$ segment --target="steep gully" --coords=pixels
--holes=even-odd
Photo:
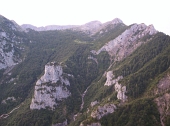
[[[82,101],[80,109],[80,111],[83,110],[84,106],[84,97],[86,94],[91,85],[89,85],[81,96],[82,96]],[[79,113],[78,113],[74,115],[73,120],[75,121],[77,116],[78,116]]]
[[[84,97],[86,94],[88,90],[91,85],[87,87],[87,88],[82,95],[82,103],[80,108],[80,112],[83,108],[84,106]]]

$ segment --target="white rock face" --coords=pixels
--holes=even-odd
[[[106,86],[110,86],[115,84],[120,80],[124,78],[121,76],[116,77],[118,78],[112,79],[116,76],[113,75],[113,71],[109,71],[106,73],[106,77],[107,79],[104,85]]]
[[[92,112],[91,115],[91,117],[96,118],[98,120],[102,118],[104,116],[110,113],[113,113],[117,107],[113,104],[106,104],[103,106],[98,106],[97,110]]]
[[[157,89],[155,93],[157,94],[162,93],[162,92],[167,90],[170,89],[170,75],[166,75],[165,77],[160,80],[157,86]]]
[[[95,102],[91,102],[91,107],[92,107],[98,104],[100,102],[96,101],[93,101]]]
[[[10,42],[7,41],[12,41],[10,37],[9,39],[9,35],[7,35],[7,33],[3,31],[1,32],[0,33],[0,69],[5,69],[5,68],[13,66],[19,63],[20,62],[22,61],[15,55],[13,54],[15,53],[14,48],[14,44]]]
[[[164,120],[167,115],[169,115],[170,111],[170,94],[169,93],[165,93],[164,95],[159,97],[154,100],[156,102],[158,109],[158,110],[160,114],[160,119],[162,126],[165,126],[164,121],[166,120]]]
[[[56,64],[55,62],[52,62],[46,65],[45,66],[45,72],[44,74],[36,83],[34,94],[34,96],[32,99],[31,106],[30,104],[30,109],[38,109],[45,108],[47,107],[54,110],[57,105],[56,101],[60,101],[64,98],[66,98],[70,96],[72,94],[68,91],[67,86],[70,86],[70,83],[67,78],[65,78],[61,75],[63,75],[63,71],[61,66]]]
[[[144,24],[134,24],[128,29],[123,32],[123,33],[113,40],[112,40],[105,44],[102,48],[97,51],[90,51],[94,54],[97,55],[101,52],[103,51],[107,51],[108,52],[110,56],[115,56],[116,58],[114,59],[119,61],[124,58],[131,54],[133,51],[143,43],[140,39],[149,34],[149,35],[153,35],[157,33],[157,32],[153,26],[154,25],[147,26]]]
[[[127,96],[125,95],[126,91],[126,86],[123,86],[122,88],[121,84],[118,83],[119,80],[123,79],[123,76],[118,76],[117,78],[113,79],[115,76],[113,75],[113,71],[109,71],[106,73],[106,77],[107,79],[104,85],[104,86],[108,86],[115,85],[115,90],[117,93],[117,98],[124,102],[127,100]]]
[[[125,95],[126,91],[126,86],[123,86],[122,88],[121,84],[116,83],[115,86],[115,90],[117,93],[117,98],[123,101],[124,103],[127,99],[127,96]]]
[[[160,114],[160,119],[162,126],[165,126],[164,122],[165,120],[165,118],[168,114],[169,116],[170,110],[170,93],[168,93],[168,92],[170,88],[170,75],[168,74],[162,78],[157,85],[157,88],[154,92],[154,94],[158,94],[165,93],[159,97],[155,98],[154,101],[156,102],[158,109],[158,110]]]

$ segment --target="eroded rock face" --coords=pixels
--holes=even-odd
[[[143,43],[145,43],[141,41],[141,37],[142,38],[147,35],[153,35],[157,33],[157,32],[153,26],[154,25],[147,26],[144,24],[134,24],[128,29],[123,32],[123,33],[113,40],[112,40],[107,43],[101,48],[97,51],[90,51],[94,54],[97,55],[103,51],[107,51],[108,52],[110,56],[115,57],[114,60],[120,61],[121,60],[129,55]]]
[[[22,60],[21,61],[20,51],[24,50],[23,48],[21,49],[20,43],[24,42],[27,38],[22,38],[23,36],[19,34],[18,33],[22,31],[20,27],[13,21],[11,21],[1,15],[0,16],[0,69],[4,69],[9,68],[21,62]],[[17,34],[16,32],[17,30]]]
[[[167,91],[170,89],[170,75],[166,75],[165,77],[160,80],[157,86],[157,91],[156,89],[155,94],[157,94],[164,93],[166,94],[159,97],[155,98],[155,101],[157,105],[159,113],[160,113],[160,119],[162,126],[164,126],[165,117],[168,115],[169,117],[170,115],[170,93],[165,93]]]
[[[91,108],[92,107],[98,104],[100,102],[96,101],[93,101],[95,102],[91,102],[90,106],[91,104]]]
[[[117,93],[117,98],[124,102],[127,100],[127,96],[125,95],[126,91],[126,86],[122,86],[121,84],[117,83],[115,85],[115,90]]]
[[[167,115],[170,115],[170,94],[169,93],[165,93],[164,95],[155,99],[156,105],[157,103],[158,110],[160,114],[160,118],[162,126],[164,126],[164,120]]]
[[[61,101],[61,100],[70,96],[72,94],[68,91],[67,86],[70,86],[70,83],[68,79],[63,77],[63,71],[61,66],[56,64],[55,62],[52,62],[45,65],[45,72],[43,76],[37,81],[35,87],[34,96],[32,99],[31,106],[30,104],[30,109],[39,109],[49,107],[47,108],[54,109],[57,105],[57,101]]]
[[[5,68],[13,66],[19,63],[20,61],[21,63],[21,60],[18,54],[17,56],[14,49],[14,44],[9,36],[6,32],[2,31],[2,33],[0,30],[0,69],[5,69]],[[10,41],[12,42],[9,42]]]
[[[117,98],[124,102],[127,100],[127,96],[125,95],[126,91],[126,86],[123,86],[117,82],[122,79],[123,79],[123,76],[118,76],[116,79],[114,75],[113,76],[113,71],[109,71],[106,73],[106,77],[107,79],[104,85],[104,86],[108,86],[115,85],[115,90],[117,93]]]
[[[157,86],[156,94],[160,93],[168,89],[170,89],[170,75],[168,75],[166,76],[160,80]]]
[[[91,113],[91,117],[95,118],[99,120],[100,119],[104,116],[110,113],[113,113],[117,107],[113,104],[106,104],[103,106],[98,106],[97,110],[96,110]]]
[[[118,76],[118,77],[114,79],[115,76],[113,75],[113,71],[108,71],[106,74],[106,79],[107,77],[106,83],[103,85],[108,86],[110,86],[116,84],[119,80],[123,79],[123,76]]]

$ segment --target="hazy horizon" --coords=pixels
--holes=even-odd
[[[16,1],[4,0],[6,1],[1,1],[1,3],[0,14],[11,20],[13,20],[20,25],[25,24],[30,24],[37,27],[45,26],[50,25],[82,25],[89,22],[96,20],[102,22],[102,23],[113,20],[113,19],[118,18],[122,20],[127,26],[134,23],[144,23],[147,25],[153,24],[156,30],[163,32],[170,35],[170,15],[167,14],[170,12],[169,4],[168,0],[155,1],[151,0],[149,1],[145,0],[141,1],[129,0],[130,1],[122,0],[117,1],[115,0],[85,0],[87,1],[79,0],[74,0],[70,1],[66,0],[37,0],[36,1],[30,0],[29,1],[15,0]]]

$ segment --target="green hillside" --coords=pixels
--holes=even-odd
[[[134,49],[131,54],[121,60],[116,60],[105,50],[98,54],[91,53],[92,50],[98,50],[110,41],[115,39],[134,25],[128,26],[123,24],[111,25],[111,24],[101,30],[94,35],[89,35],[83,32],[69,29],[65,30],[41,31],[36,31],[29,29],[25,31],[18,29],[13,30],[10,25],[16,25],[4,17],[0,17],[0,30],[4,31],[13,37],[7,41],[12,43],[16,35],[16,41],[22,40],[21,43],[17,43],[15,48],[22,61],[10,68],[0,70],[0,126],[56,126],[52,124],[63,123],[65,120],[69,126],[79,126],[80,124],[92,126],[93,123],[99,123],[103,126],[153,126],[170,125],[169,117],[169,93],[170,85],[169,81],[170,51],[170,38],[169,36],[159,32],[153,35],[146,34],[145,36],[137,40],[137,45],[140,41],[142,43],[139,47]],[[57,101],[58,105],[53,111],[49,108],[39,110],[35,109],[31,110],[30,107],[31,101],[34,96],[35,85],[38,79],[40,79],[45,72],[45,65],[53,61],[62,66],[64,78],[68,78],[71,85],[67,87],[71,94],[68,98]],[[108,79],[107,74],[108,71],[112,71],[115,79],[121,76],[124,78],[114,82],[126,87],[126,93],[127,99],[123,101],[117,97],[118,93],[114,84],[110,86],[104,86],[104,85]],[[92,117],[92,113],[99,110],[99,108],[109,104],[114,104],[116,108],[114,112],[104,115],[99,119]],[[132,38],[141,31],[134,31],[136,32]],[[5,119],[3,114],[9,115]],[[120,48],[125,48],[122,44]],[[1,38],[0,42],[3,43]],[[91,103],[97,103],[94,105]]]

